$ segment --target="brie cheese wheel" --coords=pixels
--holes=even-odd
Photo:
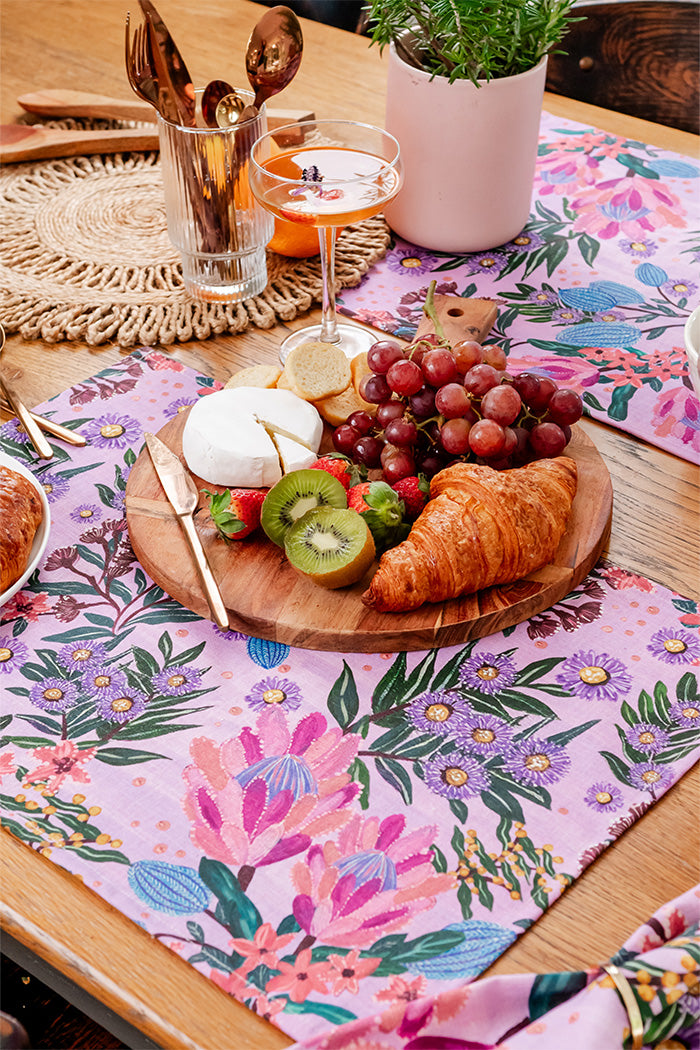
[[[285,463],[299,463],[303,457],[307,466],[316,459],[323,431],[323,422],[315,407],[289,391],[277,389],[240,387],[221,390],[201,398],[191,409],[183,429],[183,453],[189,469],[205,481],[222,486],[259,488],[270,487],[281,478],[283,470],[298,469]]]

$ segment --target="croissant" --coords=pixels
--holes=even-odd
[[[4,592],[22,575],[28,564],[35,535],[43,516],[42,506],[36,489],[26,477],[0,463],[0,593]]]
[[[412,610],[427,602],[439,602],[523,577],[552,560],[567,525],[577,485],[577,464],[568,457],[538,460],[520,468],[498,471],[486,466],[462,463],[453,464],[435,475],[430,486],[430,499],[414,524],[407,539],[382,555],[379,566],[362,601],[381,612]]]

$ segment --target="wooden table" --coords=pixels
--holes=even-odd
[[[186,963],[51,862],[2,833],[2,924],[6,933],[160,1045],[170,1049],[259,1050],[289,1045],[290,1039],[236,1003]],[[632,930],[660,905],[698,882],[700,771],[697,766],[578,879],[571,889],[489,969],[491,974],[585,968],[606,960]],[[699,473],[697,467],[603,425],[587,421],[583,425],[607,461],[614,485],[615,510],[608,553],[615,563],[694,598],[700,598]],[[63,85],[130,97],[123,66],[124,0],[4,0],[1,7],[2,123],[14,122],[21,113],[14,98],[24,91]],[[304,21],[305,49],[301,70],[279,104],[313,108],[319,117],[351,117],[384,124],[385,62],[365,38]],[[243,0],[158,0],[159,10],[184,51],[196,83],[220,76],[241,83],[245,42],[262,9]],[[31,406],[121,359],[124,352],[114,345],[94,349],[75,341],[53,345],[9,337],[2,364]],[[284,332],[309,322],[306,315],[290,325],[177,345],[167,351],[180,360],[223,381],[238,366],[277,359],[277,347]],[[556,96],[546,96],[548,111],[679,152],[697,156],[696,137],[594,108]]]

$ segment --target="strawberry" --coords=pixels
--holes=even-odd
[[[407,477],[396,482],[391,486],[405,505],[406,517],[410,520],[415,520],[423,509],[428,499],[429,485],[427,478],[421,474],[420,475]]]
[[[310,469],[320,469],[337,478],[343,485],[347,491],[351,486],[357,483],[361,475],[360,469],[346,456],[336,453],[330,453],[319,458],[311,465]]]
[[[202,490],[208,499],[210,515],[220,535],[227,540],[239,540],[247,536],[259,526],[262,506],[266,493],[261,491],[252,489],[237,488],[213,494],[207,490]]]
[[[405,519],[404,504],[389,485],[384,481],[360,482],[348,490],[348,506],[360,514],[365,520],[372,533],[378,553],[404,540],[411,526]]]

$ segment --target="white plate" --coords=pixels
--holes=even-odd
[[[19,579],[6,590],[0,593],[0,607],[4,604],[22,588],[39,564],[43,556],[48,541],[50,526],[50,513],[45,491],[38,480],[21,462],[0,451],[0,464],[6,466],[27,478],[34,486],[39,496],[42,506],[43,516],[34,538],[29,562],[25,571]]]
[[[689,371],[691,379],[696,395],[700,400],[700,306],[692,312],[686,323],[684,332]]]

